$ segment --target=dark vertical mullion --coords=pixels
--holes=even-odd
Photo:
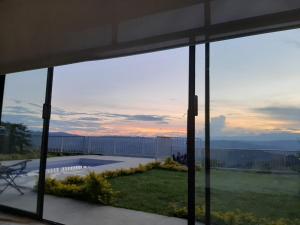
[[[195,225],[195,114],[196,116],[195,109],[196,111],[195,102],[195,46],[189,46],[189,82],[188,93],[189,91],[188,98],[188,107],[187,130],[187,152],[188,174],[188,225]]]
[[[45,102],[43,106],[43,128],[42,139],[41,148],[40,167],[39,174],[38,191],[37,210],[37,214],[40,219],[44,218],[43,217],[44,200],[45,188],[45,178],[46,164],[48,148],[49,124],[50,126],[51,104],[52,93],[53,75],[53,67],[49,68],[48,68],[46,89]]]
[[[210,164],[210,43],[206,43],[205,46],[205,223],[206,225],[210,225],[211,223],[211,191]]]
[[[4,94],[5,82],[5,78],[6,76],[4,75],[0,75],[0,125],[2,121],[2,116],[3,100]]]
[[[205,225],[211,225],[211,191],[210,160],[210,43],[209,41],[210,37],[209,28],[211,24],[211,0],[205,0],[204,4],[205,26],[207,29],[205,36]]]

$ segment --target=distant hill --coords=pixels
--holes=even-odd
[[[51,132],[50,131],[49,136],[79,136],[79,135],[67,133],[65,132]]]
[[[78,136],[78,135],[66,133],[67,132],[49,132],[49,136]],[[42,134],[42,132],[40,131],[31,131],[31,135],[34,136],[41,136]]]
[[[211,143],[211,148],[220,149],[237,149],[258,150],[256,149],[265,150],[282,150],[287,151],[300,150],[300,145],[299,141],[295,140],[283,140],[263,141],[258,141],[252,140],[254,141],[233,140],[212,140]]]
[[[246,141],[277,141],[281,140],[288,141],[300,141],[300,135],[295,133],[283,132],[274,132],[272,133],[265,133],[249,135],[228,136],[213,136],[213,133],[211,139],[217,140],[221,140]]]

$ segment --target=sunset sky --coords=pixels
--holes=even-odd
[[[186,120],[188,85],[188,47],[171,50],[120,58],[80,63],[56,67],[54,73],[51,131],[56,132],[66,132],[82,135],[122,135],[145,136],[184,136],[186,132]],[[230,136],[280,132],[287,133],[300,133],[300,30],[293,30],[212,43],[211,48],[211,123],[213,136]],[[3,121],[20,122],[27,124],[30,128],[36,130],[41,128],[40,115],[45,89],[46,70],[37,70],[15,75],[7,76],[7,86],[5,90]],[[203,136],[204,106],[204,46],[197,46],[197,93],[199,97],[199,116],[197,120],[197,136]]]

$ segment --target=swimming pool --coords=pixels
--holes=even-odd
[[[108,160],[93,159],[83,158],[78,158],[76,159],[66,159],[62,160],[48,161],[46,167],[46,172],[49,173],[53,173],[63,171],[70,171],[83,169],[87,168],[100,166],[109,164],[118,163],[122,161]],[[39,161],[34,161],[36,162],[29,162],[26,168],[25,173],[37,171],[39,170]]]

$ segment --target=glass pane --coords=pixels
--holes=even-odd
[[[120,58],[67,65],[55,68],[53,91],[53,109],[50,127],[49,150],[47,165],[47,180],[44,217],[48,219],[68,224],[96,224],[92,221],[108,221],[112,224],[124,224],[139,225],[148,220],[155,225],[165,220],[165,224],[186,224],[187,209],[186,124],[186,119],[188,88],[188,48],[179,48],[171,50]],[[99,199],[93,193],[95,189],[85,190],[91,171],[102,177],[105,171],[112,171],[106,178],[112,189],[112,193],[119,193],[112,202],[109,196],[105,201],[101,203],[102,192]],[[55,181],[65,184],[57,189]],[[157,161],[162,165],[148,166]],[[58,212],[57,207],[63,207]],[[104,203],[110,207],[103,207]],[[92,200],[88,195],[93,195]],[[64,195],[67,190],[71,191]]]
[[[213,43],[211,47],[211,105],[212,155],[211,159],[212,181],[212,215],[214,224],[229,225],[251,224],[267,225],[271,224],[290,225],[300,225],[300,181],[299,176],[300,160],[299,141],[300,125],[299,120],[300,104],[299,91],[300,77],[299,50],[300,30],[290,30],[290,31],[280,32]]]
[[[195,153],[196,165],[196,193],[195,197],[196,209],[196,219],[199,223],[199,221],[204,222],[205,196],[205,176],[204,163],[205,159],[204,148],[205,138],[204,140],[205,134],[204,136],[205,128],[205,117],[204,113],[205,97],[205,58],[204,45],[197,45],[196,48],[196,94],[198,97],[198,115],[196,118],[196,143]]]
[[[37,191],[35,187],[37,183],[39,175],[40,153],[41,138],[43,122],[42,115],[42,108],[45,97],[45,93],[47,69],[38,70],[15,73],[6,75],[3,103],[0,139],[0,204],[32,212],[36,212],[37,196]]]

